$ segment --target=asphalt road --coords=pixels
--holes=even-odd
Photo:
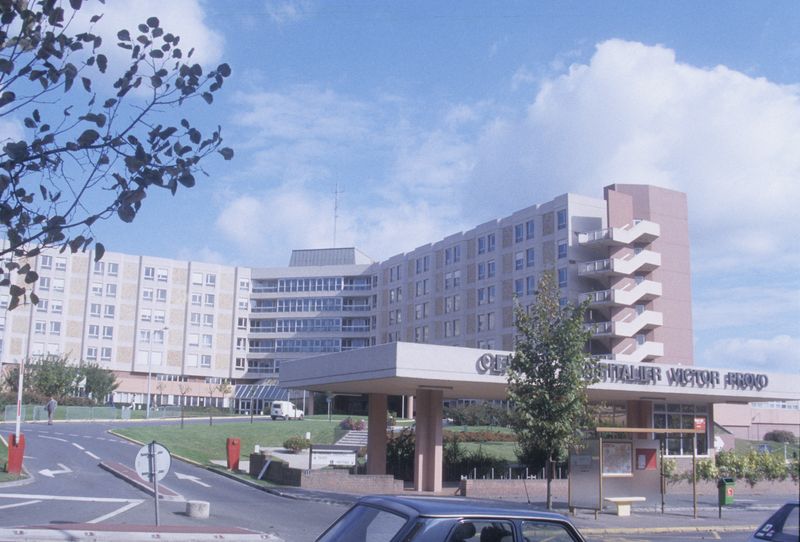
[[[0,487],[0,527],[26,526],[59,523],[101,523],[152,524],[156,521],[153,497],[98,466],[101,461],[112,461],[133,467],[136,454],[140,447],[107,433],[115,424],[94,422],[89,423],[23,424],[22,431],[26,439],[24,466],[36,478],[32,483],[10,487]],[[272,495],[175,459],[170,471],[161,483],[178,493],[186,500],[201,500],[210,502],[211,517],[206,520],[188,518],[184,502],[161,501],[159,506],[161,524],[238,526],[274,534],[288,541],[311,541],[346,509],[342,506],[313,502],[303,502]]]

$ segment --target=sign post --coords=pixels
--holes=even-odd
[[[142,447],[137,454],[135,461],[135,469],[140,477],[144,480],[152,483],[154,488],[155,508],[155,524],[160,525],[159,510],[159,502],[158,482],[163,479],[170,470],[171,462],[171,456],[168,450],[162,445],[152,440],[152,442]]]
[[[15,432],[10,437],[8,445],[8,460],[6,466],[6,471],[11,474],[19,475],[22,470],[23,458],[24,458],[25,438],[21,432],[22,404],[23,381],[24,371],[24,358],[19,364],[16,421]]]

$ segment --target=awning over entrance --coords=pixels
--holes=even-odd
[[[252,385],[247,384],[236,386],[235,399],[271,401],[279,401],[288,399],[288,389],[274,385]]]
[[[280,386],[324,392],[399,395],[416,395],[419,390],[441,390],[443,398],[506,399],[506,383],[505,368],[510,352],[414,343],[397,342],[373,347],[286,362],[281,365]],[[660,400],[717,403],[731,402],[738,403],[780,400],[800,400],[800,375],[772,374],[760,372],[650,363],[621,363],[603,361],[596,376],[599,382],[590,386],[589,395],[592,400]]]

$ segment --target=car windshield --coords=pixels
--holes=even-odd
[[[400,531],[408,519],[404,516],[362,504],[353,507],[335,523],[316,542],[390,542]]]

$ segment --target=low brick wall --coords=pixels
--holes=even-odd
[[[313,489],[362,494],[385,493],[401,493],[405,490],[403,480],[396,480],[392,475],[352,475],[346,470],[340,469],[326,470],[297,471],[302,473],[300,485],[306,489]]]
[[[461,496],[476,498],[501,499],[520,501],[540,501],[546,499],[546,480],[536,479],[469,479],[460,481],[459,492]],[[568,497],[568,480],[553,480],[551,484],[551,490],[554,498],[565,501]]]
[[[736,480],[735,485],[735,489],[736,495],[742,496],[747,495],[787,494],[789,495],[798,493],[798,484],[789,479],[782,481],[760,481],[753,488],[744,480]],[[666,494],[692,494],[692,485],[686,481],[682,481],[677,483],[668,483],[666,487]],[[698,481],[697,486],[697,491],[699,495],[717,495],[718,491],[715,482]]]

